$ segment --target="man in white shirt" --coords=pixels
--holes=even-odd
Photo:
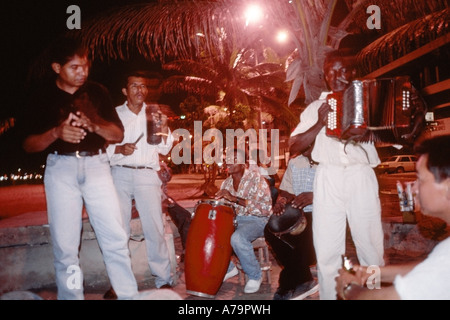
[[[158,175],[159,166],[159,154],[166,155],[171,150],[173,143],[173,138],[167,126],[167,117],[161,114],[156,115],[162,120],[162,138],[160,144],[148,144],[147,139],[147,119],[146,110],[150,107],[144,102],[148,92],[147,86],[148,76],[145,72],[139,71],[128,74],[126,84],[122,90],[127,99],[124,104],[115,108],[125,129],[124,138],[121,143],[109,145],[107,149],[110,160],[114,182],[118,193],[125,230],[130,236],[130,224],[132,209],[132,200],[135,200],[135,205],[140,217],[144,234],[149,266],[152,273],[155,277],[155,284],[157,288],[170,288],[173,283],[171,273],[169,253],[164,236],[163,214],[161,204],[161,181]]]
[[[380,163],[377,151],[373,143],[348,143],[326,135],[326,126],[327,118],[330,107],[327,103],[326,96],[331,92],[323,92],[318,100],[311,103],[301,114],[299,124],[291,135],[298,153],[301,153],[313,143],[312,159],[319,164],[316,171],[314,186],[313,213],[313,237],[317,260],[319,285],[320,285],[320,299],[332,300],[337,298],[334,279],[337,275],[341,264],[341,255],[345,254],[346,226],[347,220],[349,225],[359,261],[366,265],[384,265],[384,249],[383,242],[384,238],[381,221],[381,208],[377,178],[373,169]],[[324,74],[329,89],[333,92],[344,91],[353,79],[356,72],[352,58],[345,55],[338,51],[334,51],[327,56],[324,63]]]
[[[354,300],[358,299],[365,300],[383,299],[390,300],[398,299],[407,300],[450,300],[450,238],[447,238],[437,245],[425,260],[406,264],[390,265],[379,269],[380,281],[384,283],[393,283],[393,286],[384,286],[378,289],[374,288],[364,287],[371,274],[365,266],[355,266],[356,275],[352,275],[344,270],[339,270],[339,275],[336,279],[336,288],[340,296],[345,299]],[[450,224],[450,158],[448,154],[450,147],[450,136],[446,135],[428,140],[421,144],[416,150],[421,155],[417,163],[417,180],[414,184],[412,190],[423,214],[444,220],[448,224]]]

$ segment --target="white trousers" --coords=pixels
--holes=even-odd
[[[320,284],[320,299],[327,300],[336,300],[335,279],[341,266],[341,255],[346,253],[346,221],[348,221],[352,237],[356,247],[358,260],[361,265],[384,265],[384,247],[383,242],[384,238],[381,221],[381,207],[379,197],[378,182],[372,168],[366,165],[338,166],[320,164],[317,169],[314,185],[313,214],[313,236],[317,259],[319,286]]]
[[[112,173],[118,196],[125,229],[129,238],[131,232],[130,225],[132,210],[132,201],[134,198],[137,211],[138,211],[144,235],[148,261],[150,270],[155,277],[155,285],[158,288],[165,284],[173,284],[173,280],[171,274],[170,257],[168,248],[165,239],[162,208],[161,205],[161,182],[156,171],[149,169],[135,169],[113,166]]]

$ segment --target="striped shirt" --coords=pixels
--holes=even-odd
[[[315,174],[317,165],[310,165],[309,159],[303,156],[298,156],[289,160],[288,167],[285,173],[284,173],[282,181],[279,188],[292,194],[296,196],[304,192],[313,192],[313,187]],[[309,205],[303,208],[303,212],[312,212],[312,205]]]

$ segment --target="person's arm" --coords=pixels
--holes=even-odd
[[[394,286],[387,287],[378,289],[369,289],[366,287],[358,286],[360,285],[350,284],[344,291],[342,298],[345,300],[401,300]]]
[[[232,195],[230,191],[224,188],[222,188],[215,194],[216,199],[220,199],[222,198],[242,206],[246,207],[248,202],[247,201],[246,199]]]
[[[158,152],[159,154],[166,155],[169,153],[173,145],[174,139],[173,134],[172,136],[171,130],[167,128],[167,134],[163,134],[161,143],[157,145]]]
[[[296,156],[301,154],[308,149],[309,149],[314,142],[317,135],[326,124],[327,123],[328,113],[331,109],[331,108],[327,103],[323,103],[318,110],[318,120],[314,125],[304,132],[291,136],[289,140],[289,151],[292,156]]]
[[[126,143],[122,145],[116,145],[115,147],[114,154],[121,154],[127,156],[132,155],[137,148],[135,144],[133,143]]]
[[[295,195],[284,190],[280,190],[280,192],[275,203],[273,207],[273,214],[276,215],[280,215],[284,213],[286,205],[292,201],[295,197]]]
[[[383,267],[380,268],[381,274],[381,281],[383,282],[392,283],[397,275],[403,276],[407,274],[418,265],[422,261],[414,261],[416,262],[406,263],[408,264],[391,265]]]
[[[74,120],[75,122],[79,118],[72,113],[70,113],[67,119],[58,126],[50,129],[43,133],[39,134],[34,134],[27,136],[24,140],[22,145],[24,150],[29,153],[39,152],[44,150],[54,142],[58,139],[71,143],[79,143],[86,135],[85,129],[73,125]]]
[[[355,275],[343,269],[339,269],[339,275],[336,279],[336,290],[339,296],[346,300],[394,300],[400,298],[394,286],[391,286],[378,289],[374,288],[370,289],[365,286],[368,279],[372,274],[371,272],[367,272],[368,267],[362,266],[354,266]],[[379,281],[383,283],[392,283],[397,275],[403,276],[410,272],[420,261],[407,264],[386,266],[379,269],[380,275]]]
[[[305,207],[312,204],[313,202],[313,192],[303,192],[298,195],[295,198],[292,202],[292,207],[297,208],[303,209]]]
[[[92,133],[95,133],[100,136],[104,138],[109,143],[118,143],[122,141],[124,136],[122,129],[115,124],[107,121],[97,116],[93,118],[88,118],[85,114],[81,112],[77,112],[78,119],[75,121],[75,125],[83,128]]]

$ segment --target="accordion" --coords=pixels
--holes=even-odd
[[[412,92],[412,88],[409,77],[405,77],[363,80],[356,80],[352,82],[346,90],[336,93],[332,93],[327,96],[327,102],[331,107],[332,111],[329,112],[326,129],[326,134],[331,137],[335,137],[342,140],[349,140],[391,143],[402,143],[402,135],[412,132],[412,121],[413,111],[411,99]]]

